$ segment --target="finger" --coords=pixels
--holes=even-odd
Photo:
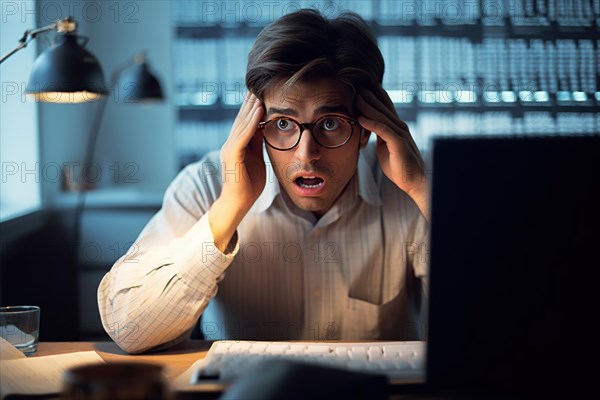
[[[238,116],[242,116],[246,115],[247,111],[251,105],[252,104],[250,101],[252,94],[249,90],[246,94],[239,111],[238,112]]]
[[[254,124],[253,121],[256,110],[262,108],[262,103],[257,98],[252,95],[248,95],[239,111],[234,124],[233,130],[236,137],[244,136],[248,134],[249,130],[253,132],[256,128],[258,123]]]
[[[408,127],[405,122],[400,119],[397,114],[393,103],[389,97],[384,89],[380,87],[378,90],[379,93],[378,97],[370,91],[362,90],[359,96],[368,104],[372,107],[380,111],[396,125],[404,129],[408,130]]]
[[[384,103],[387,107],[395,112],[395,106],[393,102],[389,96],[388,92],[379,84],[375,89],[376,93],[372,93],[379,99]]]
[[[359,116],[358,118],[360,125],[376,134],[380,138],[390,146],[395,147],[394,144],[396,144],[400,141],[409,147],[411,151],[420,157],[420,153],[409,131],[403,131],[400,135],[387,124],[379,120],[375,120],[367,118],[364,116]]]
[[[356,103],[361,114],[365,117],[373,121],[379,121],[392,130],[396,131],[396,135],[402,136],[402,126],[400,126],[392,119],[391,119],[379,109],[376,108],[367,102],[363,97],[359,95]],[[393,129],[393,127],[397,127],[397,129]]]
[[[397,118],[397,117],[392,120],[385,115],[383,113],[366,102],[363,97],[359,95],[357,99],[357,105],[365,118],[375,122],[379,121],[384,124],[378,129],[386,129],[390,132],[396,133],[395,135],[404,139],[416,150],[416,145],[413,139],[407,124]],[[393,137],[387,137],[385,141],[393,140]],[[378,135],[379,131],[373,131]],[[385,132],[382,133],[385,137]],[[370,129],[365,126],[365,128]]]
[[[259,100],[255,98],[255,100],[250,107],[244,118],[242,122],[243,126],[241,127],[240,138],[242,140],[246,143],[251,140],[252,136],[256,134],[258,130],[259,132],[258,124],[261,120],[264,114],[264,108]]]
[[[376,93],[369,91],[363,90],[361,94],[364,100],[369,104],[383,113],[396,125],[408,131],[409,130],[408,126],[398,115],[395,107],[387,92],[381,86],[377,86]]]
[[[245,123],[249,123],[253,118],[256,110],[262,107],[262,102],[257,98],[253,95],[250,96],[250,97],[245,100],[246,105],[245,103],[246,108],[242,118]]]
[[[256,97],[253,105],[251,121],[251,126],[253,127],[254,131],[257,131],[259,122],[263,119],[265,111],[262,102],[258,99]]]
[[[405,139],[392,129],[387,123],[377,119],[371,119],[364,116],[359,116],[358,120],[361,126],[370,131],[374,132],[376,135],[387,143]]]
[[[262,106],[260,100],[256,99],[256,101],[246,101],[238,113],[231,130],[230,135],[224,146],[229,149],[238,153],[241,154],[249,144],[253,136],[258,131],[258,123],[262,117],[264,108]],[[245,100],[250,100],[250,96],[249,94]]]
[[[261,104],[260,101],[252,92],[248,91],[240,108],[236,117],[236,121],[233,123],[247,123],[249,119],[252,115],[253,111],[257,106]]]

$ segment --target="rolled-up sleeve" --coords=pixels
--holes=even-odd
[[[197,173],[202,168],[188,168],[179,174],[167,190],[161,210],[152,218],[127,253],[118,260],[103,278],[98,289],[98,304],[103,327],[113,340],[124,350],[131,353],[137,353],[160,347],[170,346],[186,339],[210,300],[217,293],[217,285],[239,249],[236,235],[232,240],[230,253],[224,254],[215,246],[208,220],[208,209],[220,191],[218,176],[202,176]]]

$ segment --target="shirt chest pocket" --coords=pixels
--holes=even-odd
[[[345,308],[341,323],[341,340],[419,340],[421,328],[421,322],[415,314],[414,310],[410,309],[406,293],[402,291],[390,301],[380,304],[376,304],[363,300],[347,296]]]

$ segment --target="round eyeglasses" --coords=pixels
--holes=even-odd
[[[285,117],[277,117],[273,119],[259,123],[258,128],[262,129],[266,144],[277,150],[288,150],[293,148],[300,142],[301,136],[305,129],[309,129],[316,142],[323,147],[331,149],[341,147],[349,141],[353,133],[353,128],[358,122],[358,121],[345,117],[334,115],[325,115],[314,122],[302,124],[291,118]]]

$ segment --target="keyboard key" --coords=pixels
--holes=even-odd
[[[285,352],[289,347],[289,345],[283,344],[272,344],[268,345],[265,351],[268,353],[277,354],[281,354]]]
[[[250,347],[249,353],[256,354],[264,353],[266,349],[268,346],[268,344],[264,343],[252,343]]]
[[[357,351],[353,349],[352,351],[348,353],[350,359],[354,361],[357,361],[366,362],[366,361],[368,357],[366,351]]]
[[[348,357],[349,350],[348,348],[344,346],[339,346],[341,347],[335,347],[333,351],[333,353],[338,355],[340,357]]]
[[[324,354],[329,353],[329,346],[317,345],[309,345],[306,347],[306,351],[309,353],[313,353],[314,354],[319,353]]]

